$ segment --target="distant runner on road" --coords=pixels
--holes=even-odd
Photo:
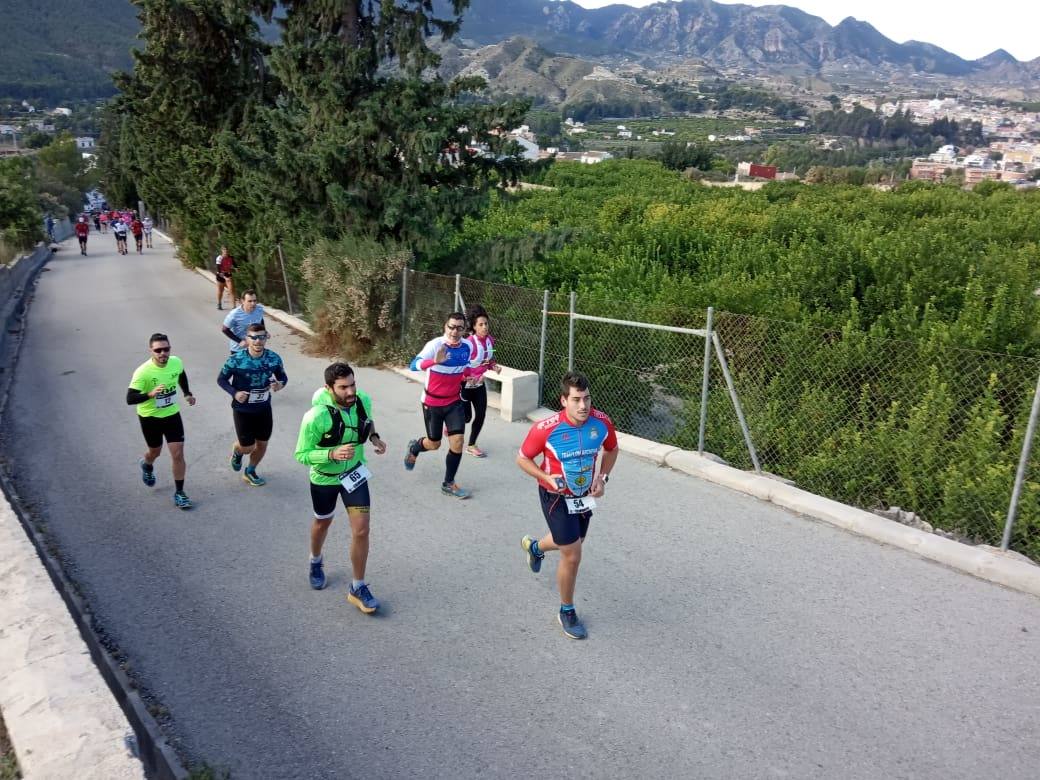
[[[145,244],[146,248],[153,248],[152,240],[153,222],[152,218],[149,216],[145,216],[142,221],[142,225],[144,234]]]
[[[246,333],[247,349],[231,353],[217,377],[217,384],[232,397],[232,411],[237,440],[233,445],[230,460],[231,467],[236,473],[241,469],[244,455],[250,455],[250,461],[243,474],[242,480],[252,486],[263,486],[267,481],[256,473],[256,469],[266,453],[273,428],[271,393],[280,391],[288,381],[281,357],[266,347],[268,335],[262,323],[254,323],[249,326]]]
[[[574,607],[574,593],[583,544],[597,499],[604,495],[605,487],[618,456],[618,444],[615,429],[609,417],[592,407],[588,380],[582,373],[570,371],[561,380],[561,411],[532,426],[520,449],[516,462],[523,472],[537,480],[542,511],[550,531],[538,541],[526,534],[521,541],[531,572],[540,571],[545,552],[559,549],[561,557],[557,572],[557,581],[561,602],[558,620],[566,636],[576,639],[586,639],[587,632]],[[600,448],[604,450],[599,473],[595,470]],[[534,461],[537,457],[543,458],[539,465]]]
[[[130,224],[130,231],[133,235],[135,239],[136,249],[139,255],[143,253],[142,242],[143,244],[143,222],[135,216]]]
[[[127,245],[127,224],[119,217],[112,225],[113,232],[116,240],[118,253],[122,255],[128,254]]]
[[[350,553],[353,577],[346,600],[367,615],[373,613],[381,606],[364,581],[369,550],[370,502],[369,480],[371,475],[366,466],[364,444],[369,441],[377,454],[383,455],[388,448],[373,428],[371,398],[357,389],[353,369],[346,363],[336,362],[327,367],[324,374],[325,386],[314,394],[311,407],[303,417],[295,453],[296,460],[310,467],[310,489],[313,513],[310,541],[310,586],[318,591],[326,586],[322,548],[340,499],[348,512],[352,538]]]
[[[461,499],[468,499],[471,493],[454,482],[462,457],[465,427],[465,404],[461,397],[461,388],[470,362],[470,346],[461,339],[466,322],[464,315],[454,311],[447,317],[443,335],[429,341],[411,363],[411,369],[427,372],[421,402],[425,426],[425,436],[410,441],[404,460],[405,470],[413,470],[420,452],[439,450],[445,428],[449,439],[449,449],[445,459],[446,467],[441,489],[442,493]]]
[[[149,340],[150,359],[137,368],[133,373],[126,396],[126,403],[136,407],[147,450],[140,462],[141,478],[145,485],[150,487],[155,485],[154,463],[161,453],[164,437],[170,451],[175,489],[173,501],[178,508],[187,511],[193,505],[184,491],[186,464],[184,456],[184,430],[176,398],[177,388],[181,390],[189,406],[195,406],[196,400],[189,389],[187,377],[181,359],[170,354],[170,341],[164,333],[154,333]]]
[[[217,310],[223,310],[222,306],[224,290],[226,285],[230,299],[231,304],[234,305],[235,298],[232,278],[235,268],[235,260],[229,253],[228,247],[223,246],[220,253],[215,259],[216,271],[215,275],[217,287]]]
[[[80,216],[74,227],[74,231],[78,239],[82,256],[86,256],[87,242],[89,236],[90,228],[85,216]]]

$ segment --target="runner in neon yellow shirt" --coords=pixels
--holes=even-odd
[[[186,374],[181,359],[171,355],[169,339],[164,333],[154,333],[149,340],[150,359],[135,370],[129,384],[126,399],[127,404],[136,406],[139,420],[148,450],[140,462],[142,482],[149,487],[155,485],[154,463],[161,453],[164,438],[169,448],[175,485],[174,503],[179,509],[188,510],[193,505],[184,491],[186,464],[184,457],[184,430],[176,397],[179,388],[189,406],[195,406],[196,400],[189,388]]]
[[[310,585],[317,590],[323,589],[327,583],[323,568],[322,548],[336,510],[337,501],[341,499],[347,510],[352,532],[351,559],[353,578],[347,600],[368,615],[380,607],[364,580],[369,548],[370,500],[368,481],[371,475],[365,465],[364,444],[370,442],[378,455],[384,454],[387,448],[372,425],[371,399],[357,390],[353,369],[345,363],[333,363],[325,371],[325,387],[315,393],[311,407],[302,419],[295,456],[300,463],[310,466],[310,488],[314,518],[311,531]]]

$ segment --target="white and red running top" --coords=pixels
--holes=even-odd
[[[453,346],[449,344],[443,335],[429,341],[412,361],[410,369],[425,371],[424,389],[421,400],[424,405],[433,407],[448,406],[461,400],[461,387],[469,371],[471,346],[464,340]],[[434,358],[442,345],[447,350],[447,360],[439,365]]]
[[[489,335],[481,339],[477,334],[472,334],[464,340],[470,347],[469,368],[466,385],[471,386],[478,386],[483,383],[484,374],[495,365],[494,357],[494,339]]]

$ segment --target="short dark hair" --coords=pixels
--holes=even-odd
[[[253,295],[258,297],[256,290],[252,288],[249,288],[244,290],[241,294],[241,298],[243,298],[247,295]]]
[[[589,380],[585,375],[577,371],[568,371],[563,376],[561,380],[561,397],[568,397],[571,387],[580,391],[585,391],[589,389]]]
[[[480,317],[484,317],[490,320],[488,313],[484,307],[478,304],[474,304],[468,308],[466,315],[468,322],[472,327]]]
[[[247,328],[247,333],[263,332],[267,331],[263,324],[259,323],[251,323]]]
[[[150,336],[148,344],[149,344],[149,348],[153,344],[160,341],[164,341],[169,342],[169,339],[167,335],[159,332],[155,332]]]
[[[325,369],[324,376],[326,386],[332,387],[337,379],[353,376],[354,372],[351,366],[343,362],[336,362],[331,364]]]
[[[456,319],[463,320],[461,321],[466,322],[466,318],[465,314],[461,312],[456,311],[449,314],[447,318],[446,322]]]

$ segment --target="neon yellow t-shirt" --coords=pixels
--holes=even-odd
[[[164,392],[137,405],[136,409],[139,416],[164,418],[178,413],[179,409],[176,399],[179,378],[183,371],[182,359],[171,355],[165,366],[158,366],[150,359],[136,369],[128,387],[147,394],[160,385],[164,385]]]

